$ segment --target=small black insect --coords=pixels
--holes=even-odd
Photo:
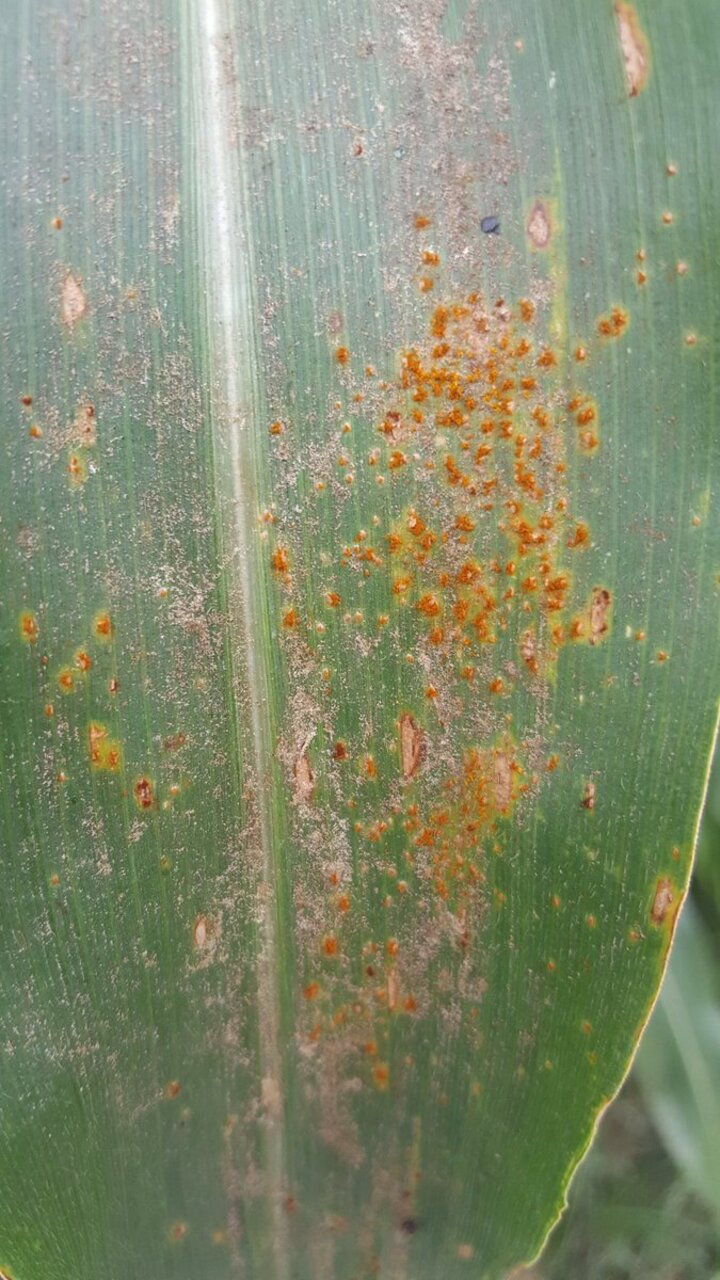
[[[482,232],[489,235],[492,234],[499,234],[500,230],[500,219],[495,216],[487,216],[481,219],[481,228]]]
[[[402,1230],[407,1234],[413,1234],[417,1229],[418,1224],[414,1218],[408,1217],[403,1220],[401,1224]]]

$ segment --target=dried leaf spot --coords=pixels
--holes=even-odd
[[[609,621],[608,616],[611,606],[611,596],[607,589],[598,587],[594,589],[591,600],[590,611],[590,633],[589,642],[593,645],[597,644],[609,630]]]
[[[294,799],[297,804],[306,805],[311,802],[314,792],[315,779],[308,755],[305,749],[295,762],[293,770],[294,784]]]
[[[89,310],[89,304],[80,278],[69,271],[65,276],[61,287],[60,302],[61,319],[64,324],[71,328],[78,324],[87,314]]]
[[[665,922],[669,911],[675,900],[675,896],[672,883],[669,878],[662,878],[658,880],[651,910],[651,919],[654,924],[661,925]]]
[[[90,403],[83,403],[78,408],[70,428],[69,439],[80,447],[93,448],[97,443],[97,424],[94,405]]]
[[[520,644],[520,652],[524,662],[533,675],[537,675],[539,671],[539,664],[536,653],[536,642],[535,637],[532,632],[528,631],[522,636]]]
[[[584,809],[591,810],[595,809],[596,797],[596,788],[595,783],[591,781],[586,781],[581,804]]]
[[[425,758],[426,750],[426,735],[418,725],[411,714],[406,713],[401,716],[399,723],[400,733],[401,765],[403,779],[408,780],[414,776]]]
[[[548,208],[542,200],[537,200],[534,205],[529,216],[526,226],[527,235],[534,248],[540,250],[546,249],[549,245],[552,233],[552,227]]]
[[[621,51],[624,67],[628,97],[638,96],[647,82],[650,61],[648,40],[640,25],[635,8],[623,0],[616,0],[615,10],[618,24]]]
[[[196,948],[203,949],[207,944],[210,937],[211,930],[210,923],[207,917],[201,914],[197,918],[193,927],[193,941]]]
[[[67,467],[67,472],[70,478],[70,482],[72,486],[77,487],[84,485],[88,477],[88,465],[85,459],[76,452],[72,452],[69,457]]]
[[[512,784],[513,776],[510,758],[506,753],[501,751],[495,753],[493,765],[493,785],[495,806],[502,813],[507,813],[510,808],[512,800]]]
[[[272,1076],[265,1076],[261,1082],[261,1099],[263,1108],[266,1114],[275,1119],[279,1119],[282,1114],[282,1096],[280,1087],[276,1078]]]

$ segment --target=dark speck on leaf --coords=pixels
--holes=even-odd
[[[489,235],[492,234],[499,234],[500,230],[500,219],[495,216],[486,216],[481,221],[481,228],[482,232]]]
[[[403,1220],[401,1225],[403,1231],[407,1234],[413,1234],[417,1229],[417,1222],[414,1218],[408,1217]]]

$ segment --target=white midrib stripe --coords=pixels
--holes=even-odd
[[[253,337],[254,331],[252,276],[245,238],[248,223],[242,154],[233,135],[240,109],[235,94],[232,4],[227,0],[193,0],[188,6],[193,102],[195,153],[193,160],[200,217],[203,221],[204,268],[208,294],[212,349],[218,372],[217,385],[210,388],[214,418],[224,426],[230,452],[234,542],[232,561],[242,601],[242,625],[236,628],[242,645],[237,659],[248,687],[256,797],[266,885],[273,886],[275,879],[271,825],[266,800],[270,753],[266,706],[267,681],[252,638],[261,634],[253,585],[253,566],[256,554],[256,502],[252,442],[253,423],[247,419],[247,403],[252,401],[254,362]],[[273,894],[264,895],[262,953],[258,958],[258,985],[262,1000],[260,1044],[262,1078],[273,1079],[282,1098],[278,992],[275,962],[277,954]],[[275,1280],[285,1280],[289,1273],[286,1218],[282,1212],[280,1193],[285,1166],[284,1128],[281,1118],[275,1118],[268,1131],[269,1187],[272,1203]]]

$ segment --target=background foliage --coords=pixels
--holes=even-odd
[[[572,1184],[568,1213],[554,1233],[535,1274],[545,1280],[568,1280],[581,1274],[591,1280],[713,1280],[720,1276],[720,1218],[718,1156],[720,1144],[720,770],[716,760],[701,828],[691,900],[685,908],[660,997],[629,1079],[601,1125],[596,1143]]]

